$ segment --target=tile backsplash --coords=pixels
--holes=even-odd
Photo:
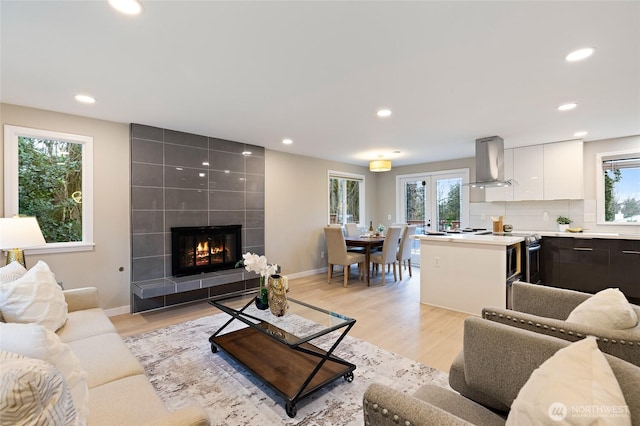
[[[492,229],[492,221],[491,216],[504,216],[504,224],[512,224],[514,232],[523,231],[558,231],[558,226],[556,220],[558,216],[565,216],[573,219],[571,227],[582,227],[585,231],[596,232],[610,232],[624,234],[640,234],[640,225],[596,225],[596,200],[554,200],[552,201],[488,202],[470,203],[470,227]]]

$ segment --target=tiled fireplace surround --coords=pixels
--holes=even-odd
[[[258,286],[256,275],[241,268],[176,278],[171,274],[171,226],[242,225],[242,252],[264,253],[264,148],[236,142],[132,123],[130,129],[131,165],[131,312],[135,313],[246,290]],[[246,151],[250,151],[251,155],[242,155]]]

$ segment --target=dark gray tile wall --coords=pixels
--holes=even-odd
[[[131,124],[130,131],[131,157],[131,209],[132,283],[169,278],[171,274],[171,259],[170,228],[174,226],[194,226],[242,224],[243,252],[264,253],[264,148],[231,141],[138,124]],[[251,155],[242,155],[246,151],[250,151]]]

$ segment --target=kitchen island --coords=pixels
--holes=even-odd
[[[440,307],[479,316],[483,307],[506,307],[507,293],[507,248],[513,248],[517,263],[516,267],[519,271],[521,254],[520,244],[525,238],[517,236],[464,234],[428,235],[415,236],[420,240],[421,259],[420,290],[421,303]]]

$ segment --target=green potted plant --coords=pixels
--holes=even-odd
[[[572,221],[570,218],[562,216],[557,216],[559,217],[555,220],[558,224],[559,229],[561,232],[565,232],[568,228]]]

